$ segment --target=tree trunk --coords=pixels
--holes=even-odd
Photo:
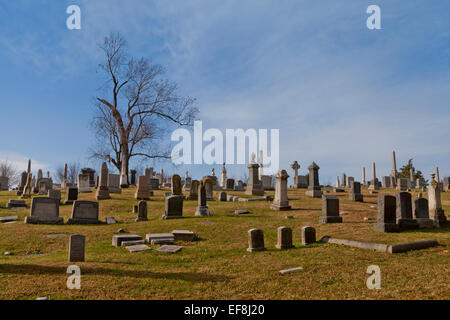
[[[128,144],[123,143],[121,147],[121,154],[122,152],[121,161],[120,180],[120,184],[122,188],[128,188],[129,186],[128,178],[129,162],[129,155]]]

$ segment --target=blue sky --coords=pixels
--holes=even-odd
[[[97,44],[111,31],[118,31],[127,39],[132,55],[148,57],[166,67],[168,76],[179,84],[181,92],[197,98],[203,128],[255,128],[280,129],[280,167],[290,170],[289,165],[295,159],[301,164],[302,175],[313,160],[320,165],[321,183],[334,182],[336,176],[343,172],[360,180],[363,165],[369,177],[371,161],[376,161],[378,176],[387,175],[391,169],[391,151],[396,150],[399,167],[413,157],[417,168],[429,174],[439,165],[442,176],[450,175],[450,108],[450,3],[446,1],[347,0],[342,1],[189,0],[185,1],[91,0],[87,1],[18,0],[0,2],[0,68],[1,72],[0,111],[0,158],[16,162],[21,170],[25,169],[26,159],[32,158],[34,169],[53,170],[66,162],[77,161],[97,168],[98,163],[88,163],[86,155],[93,138],[88,126],[92,114],[92,101],[101,82],[97,66],[103,60]],[[371,3],[381,6],[382,30],[367,30],[366,25],[366,9]],[[66,8],[72,4],[80,5],[82,15],[82,30],[66,29]],[[186,168],[176,168],[167,163],[148,163],[158,171],[163,165],[169,172],[184,172]],[[210,172],[210,167],[194,166],[188,169],[195,176],[200,177]],[[238,178],[246,171],[245,166],[229,166],[229,175]]]

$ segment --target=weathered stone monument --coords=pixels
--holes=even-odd
[[[249,172],[249,181],[247,187],[247,189],[245,193],[248,195],[252,195],[263,196],[264,194],[264,189],[262,184],[260,180],[259,179],[259,171],[258,173],[259,166],[260,165],[255,162],[255,154],[253,153],[252,152],[251,161],[248,166]]]
[[[31,185],[32,175],[30,172],[27,177],[26,183],[23,189],[22,195],[21,198],[30,198],[31,196],[32,189]]]
[[[88,193],[92,192],[90,188],[90,185],[89,174],[79,174],[78,177],[78,192],[81,193]]]
[[[398,191],[407,191],[409,187],[409,180],[405,178],[398,178],[397,181],[397,187],[396,187]]]
[[[258,229],[252,229],[248,231],[249,237],[249,242],[248,240],[249,246],[247,250],[247,251],[252,252],[261,251],[265,251],[266,249],[264,245],[264,238],[263,231]]]
[[[0,191],[8,191],[9,189],[9,178],[5,176],[1,176],[0,179]]]
[[[99,185],[97,189],[96,198],[97,201],[111,199],[108,186],[108,168],[106,163],[104,162],[100,170]]]
[[[17,196],[21,196],[23,193],[23,191],[27,181],[28,175],[26,171],[25,171],[23,172],[22,172],[19,185],[18,188],[18,190],[16,194]]]
[[[342,218],[339,214],[339,199],[335,196],[323,195],[322,198],[322,214],[319,218],[319,223],[323,224],[330,223],[342,223]]]
[[[204,177],[202,180],[203,184],[205,188],[206,196],[206,200],[211,201],[213,201],[214,200],[213,195],[213,180],[208,177]]]
[[[199,184],[200,184],[198,180],[192,180],[191,185],[189,192],[189,196],[188,196],[187,200],[194,200],[194,201],[198,200],[198,192]]]
[[[276,248],[281,249],[289,249],[293,247],[292,236],[292,229],[284,226],[277,228],[277,236],[278,234]]]
[[[85,260],[85,236],[83,235],[78,234],[74,235],[71,235],[69,239],[69,262],[84,262]]]
[[[227,178],[227,171],[225,167],[225,163],[223,163],[221,174],[221,179],[220,186],[225,189],[226,188]]]
[[[62,177],[61,185],[61,189],[66,189],[68,187],[68,183],[67,179],[68,175],[68,167],[67,162],[64,166],[63,179]]]
[[[406,192],[398,192],[395,194],[396,200],[396,222],[400,229],[400,230],[417,229],[418,227],[417,221],[413,219],[412,202],[412,198],[410,193]]]
[[[377,222],[374,226],[374,230],[378,232],[398,232],[400,229],[396,222],[396,199],[394,196],[383,194],[378,196],[378,213]]]
[[[363,167],[362,172],[362,183],[361,181],[362,187],[366,187],[367,184],[366,179],[366,174],[365,167]]]
[[[396,155],[394,150],[392,153],[392,171],[390,177],[390,186],[391,188],[395,188],[397,185],[397,181],[398,175],[396,163]]]
[[[135,198],[138,200],[149,200],[150,198],[148,186],[149,186],[148,181],[146,176],[139,176],[138,179],[137,189],[135,193]]]
[[[293,177],[293,181],[292,188],[300,188],[298,178],[298,171],[300,168],[301,167],[297,161],[294,161],[291,165],[290,167],[292,168],[294,173]]]
[[[96,171],[94,169],[90,168],[84,168],[82,169],[81,170],[81,174],[84,174],[89,176],[89,187],[91,187],[91,188],[95,186],[95,175]]]
[[[196,209],[195,215],[198,216],[210,216],[210,212],[208,207],[207,204],[206,187],[203,180],[202,180],[198,188],[198,206]]]
[[[136,220],[136,222],[143,221],[148,221],[148,210],[147,203],[145,200],[141,200],[138,205],[138,217]]]
[[[435,179],[435,174],[432,174],[431,177],[432,179],[429,186],[428,190],[429,212],[430,219],[433,220],[436,227],[442,227],[447,221],[447,219],[442,208],[441,197],[441,191],[438,183]]]
[[[359,182],[355,182],[353,181],[350,186],[350,190],[349,197],[350,200],[358,202],[363,202],[363,196],[361,192],[361,185]]]
[[[35,197],[32,201],[30,212],[30,216],[25,217],[25,223],[34,224],[63,224],[63,218],[59,216],[59,203],[57,200],[48,198],[40,197]]]
[[[368,189],[372,191],[379,190],[378,180],[376,176],[376,166],[374,161],[372,164],[372,178],[371,183]]]
[[[99,217],[99,206],[98,202],[89,201],[81,200],[76,200],[73,205],[71,218],[66,222],[69,224],[100,224]]]
[[[219,192],[218,201],[226,202],[227,200],[227,193],[222,191],[223,192]]]
[[[433,228],[434,226],[434,222],[429,217],[429,207],[428,200],[424,198],[418,198],[413,200],[413,217],[417,222],[419,226],[419,228]]]
[[[66,199],[64,203],[66,205],[70,205],[74,203],[78,198],[78,188],[74,187],[68,187],[67,190]]]
[[[388,176],[383,176],[382,179],[382,184],[384,188],[389,188],[391,187],[390,182],[391,182],[391,178]]]
[[[131,170],[130,173],[131,175],[130,180],[130,184],[134,186],[135,186],[137,182],[136,177],[137,171],[135,170]]]
[[[225,189],[228,190],[234,190],[235,184],[235,180],[230,178],[227,178],[226,183]]]
[[[121,194],[122,190],[121,189],[120,179],[120,175],[116,174],[108,174],[108,188],[110,193],[119,194]]]
[[[302,245],[307,245],[312,244],[316,242],[316,230],[312,227],[308,226],[304,226],[303,228],[302,226]]]
[[[61,191],[59,190],[58,190],[53,189],[49,190],[47,196],[49,197],[47,198],[56,199],[59,203],[61,200]]]
[[[179,175],[175,174],[174,174],[171,179],[171,186],[172,196],[180,196],[182,195],[182,191],[181,178]]]
[[[310,197],[316,198],[320,198],[322,195],[322,193],[319,181],[319,174],[318,172],[320,168],[314,161],[308,168],[309,172],[309,185],[308,189],[305,194]]]
[[[163,220],[168,219],[183,218],[183,213],[182,215],[183,207],[183,203],[184,197],[181,191],[181,178],[178,174],[174,174],[171,179],[171,183],[172,195],[168,197],[166,197],[165,202],[165,212],[162,218]]]
[[[188,171],[186,171],[185,175],[185,179],[183,187],[184,192],[185,191],[189,191],[191,187],[192,183],[192,179],[189,176]]]
[[[286,171],[287,170],[279,170],[277,174],[275,176],[276,180],[276,184],[275,197],[273,202],[271,206],[271,209],[276,210],[289,210],[292,208],[289,204],[288,196],[287,191],[287,181],[289,177],[289,176]]]

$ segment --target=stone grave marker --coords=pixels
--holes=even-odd
[[[34,197],[32,201],[30,212],[30,216],[25,217],[25,223],[34,224],[63,224],[63,218],[59,216],[59,203],[57,200],[48,198],[40,197]]]
[[[71,235],[69,239],[69,262],[84,262],[85,260],[85,236],[83,235],[78,234],[74,235]]]
[[[81,200],[76,200],[73,205],[71,218],[68,220],[68,224],[96,224],[100,223],[99,219],[99,206],[98,202],[89,201]]]

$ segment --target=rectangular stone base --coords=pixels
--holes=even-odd
[[[273,210],[284,211],[291,210],[291,206],[287,205],[288,206],[283,206],[275,204],[273,204],[269,207]]]
[[[290,249],[294,247],[293,245],[276,245],[276,248],[282,250]]]
[[[319,216],[319,223],[323,224],[330,223],[342,223],[343,221],[342,217],[338,216],[329,216],[325,217],[321,216],[320,218]]]
[[[205,207],[197,207],[195,214],[195,216],[210,216],[210,212],[208,206],[203,206]]]
[[[167,216],[169,215],[164,215],[162,216],[162,220],[175,219],[179,219],[184,218],[182,214],[180,215],[173,215]]]
[[[46,221],[41,220],[36,217],[31,216],[27,216],[24,221],[25,223],[30,224],[62,224],[64,223],[64,219],[61,217],[59,217],[53,220],[44,220]]]
[[[248,253],[249,252],[255,252],[264,251],[268,250],[264,247],[260,248],[247,248]]]
[[[400,230],[399,226],[397,224],[389,223],[376,223],[374,226],[374,231],[379,232],[399,232]]]
[[[416,220],[419,226],[419,228],[434,228],[435,226],[433,220],[426,218],[416,218]]]
[[[313,198],[321,198],[323,193],[322,192],[321,190],[307,190],[305,193],[305,195]]]
[[[397,221],[398,227],[399,225],[400,230],[412,230],[420,228],[416,220],[408,219],[398,219]]]

